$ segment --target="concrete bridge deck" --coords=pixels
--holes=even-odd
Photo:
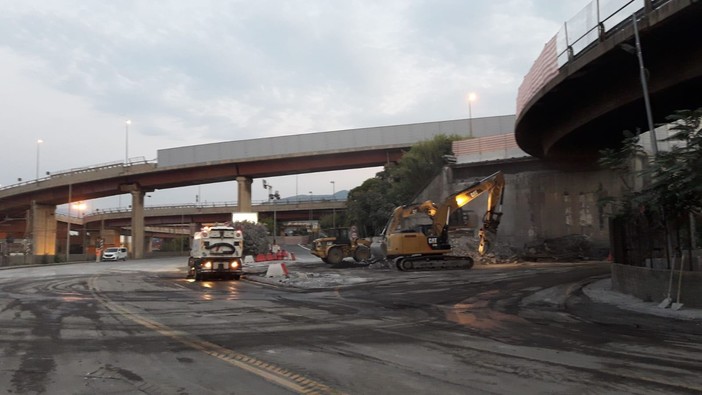
[[[621,142],[624,130],[645,132],[649,129],[637,54],[629,52],[636,47],[632,13],[635,12],[651,104],[651,111],[654,122],[664,122],[666,117],[676,110],[702,107],[702,11],[702,2],[691,0],[645,0],[643,8],[636,10],[631,7],[642,2],[622,1],[609,2],[623,7],[610,14],[595,9],[600,2],[593,2],[571,21],[565,23],[565,30],[548,42],[520,87],[518,99],[515,132],[518,144],[527,153],[543,159],[572,162],[576,159],[591,161],[597,157],[599,149],[615,146]],[[576,30],[577,25],[585,25],[585,29]]]

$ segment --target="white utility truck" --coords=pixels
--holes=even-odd
[[[203,227],[201,231],[194,233],[188,265],[188,277],[199,281],[211,278],[232,279],[239,280],[243,272],[242,262],[243,248],[243,235],[242,231],[226,225],[216,225],[209,227]]]

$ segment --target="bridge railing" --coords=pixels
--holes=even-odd
[[[636,11],[643,8],[644,0],[596,0],[590,3],[573,17],[565,22],[557,34],[556,38],[558,66],[561,67],[602,37],[610,30],[629,18]]]
[[[52,179],[58,177],[70,176],[72,175],[99,171],[111,168],[118,168],[126,166],[124,161],[114,161],[116,162],[111,162],[82,167],[68,169],[51,172],[47,172],[46,176],[35,179],[23,181],[19,178],[17,183],[13,184],[0,186],[0,190],[8,189],[26,185],[30,185],[42,181]],[[144,157],[129,158],[127,164],[128,166],[152,163],[156,163],[156,159],[148,160]]]
[[[211,202],[189,203],[161,205],[145,205],[144,208],[150,210],[196,209],[237,207],[238,203],[235,201],[226,201],[224,202]],[[274,202],[267,200],[259,200],[251,202],[255,205],[283,205],[313,203],[317,203],[346,201],[346,199],[338,197],[334,198],[330,197],[319,197],[311,199],[305,198],[282,198]],[[72,213],[71,218],[78,218],[84,216],[104,214],[127,213],[132,211],[131,207],[101,208],[95,209],[91,212],[79,216]],[[67,215],[62,212],[61,215]]]
[[[647,0],[594,0],[569,20],[564,22],[562,27],[553,39],[549,40],[525,77],[519,88],[516,106],[516,114],[518,118],[526,104],[549,82],[557,75],[559,69],[605,37],[630,25],[632,15],[639,13],[645,8]],[[650,5],[651,9],[656,9],[674,0],[651,0]]]
[[[116,162],[111,162],[100,164],[90,166],[57,171],[50,174],[48,178],[53,177],[57,177],[82,173],[92,172],[106,169],[111,168],[119,168],[125,166],[125,162],[121,161],[114,161]],[[127,165],[129,166],[143,164],[156,163],[156,159],[148,160],[144,157],[135,157],[128,160]]]

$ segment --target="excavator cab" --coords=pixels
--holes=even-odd
[[[451,247],[449,240],[449,229],[448,224],[451,214],[484,193],[488,193],[488,206],[479,235],[480,239],[478,254],[483,255],[489,251],[499,226],[504,186],[504,177],[502,172],[497,172],[449,196],[440,205],[428,200],[422,203],[396,207],[383,232],[379,245],[372,246],[372,252],[375,259],[393,259],[400,270],[411,270],[416,269],[427,270],[441,268],[471,268],[474,261],[469,257],[450,257]]]

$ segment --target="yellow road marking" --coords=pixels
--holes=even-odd
[[[210,342],[199,339],[191,334],[174,329],[133,312],[128,309],[113,302],[106,296],[100,292],[95,283],[98,276],[90,278],[90,289],[95,299],[112,311],[141,325],[194,349],[198,350],[241,369],[245,370],[282,387],[301,394],[344,394],[342,392],[293,372],[275,365],[247,355],[233,351]]]

